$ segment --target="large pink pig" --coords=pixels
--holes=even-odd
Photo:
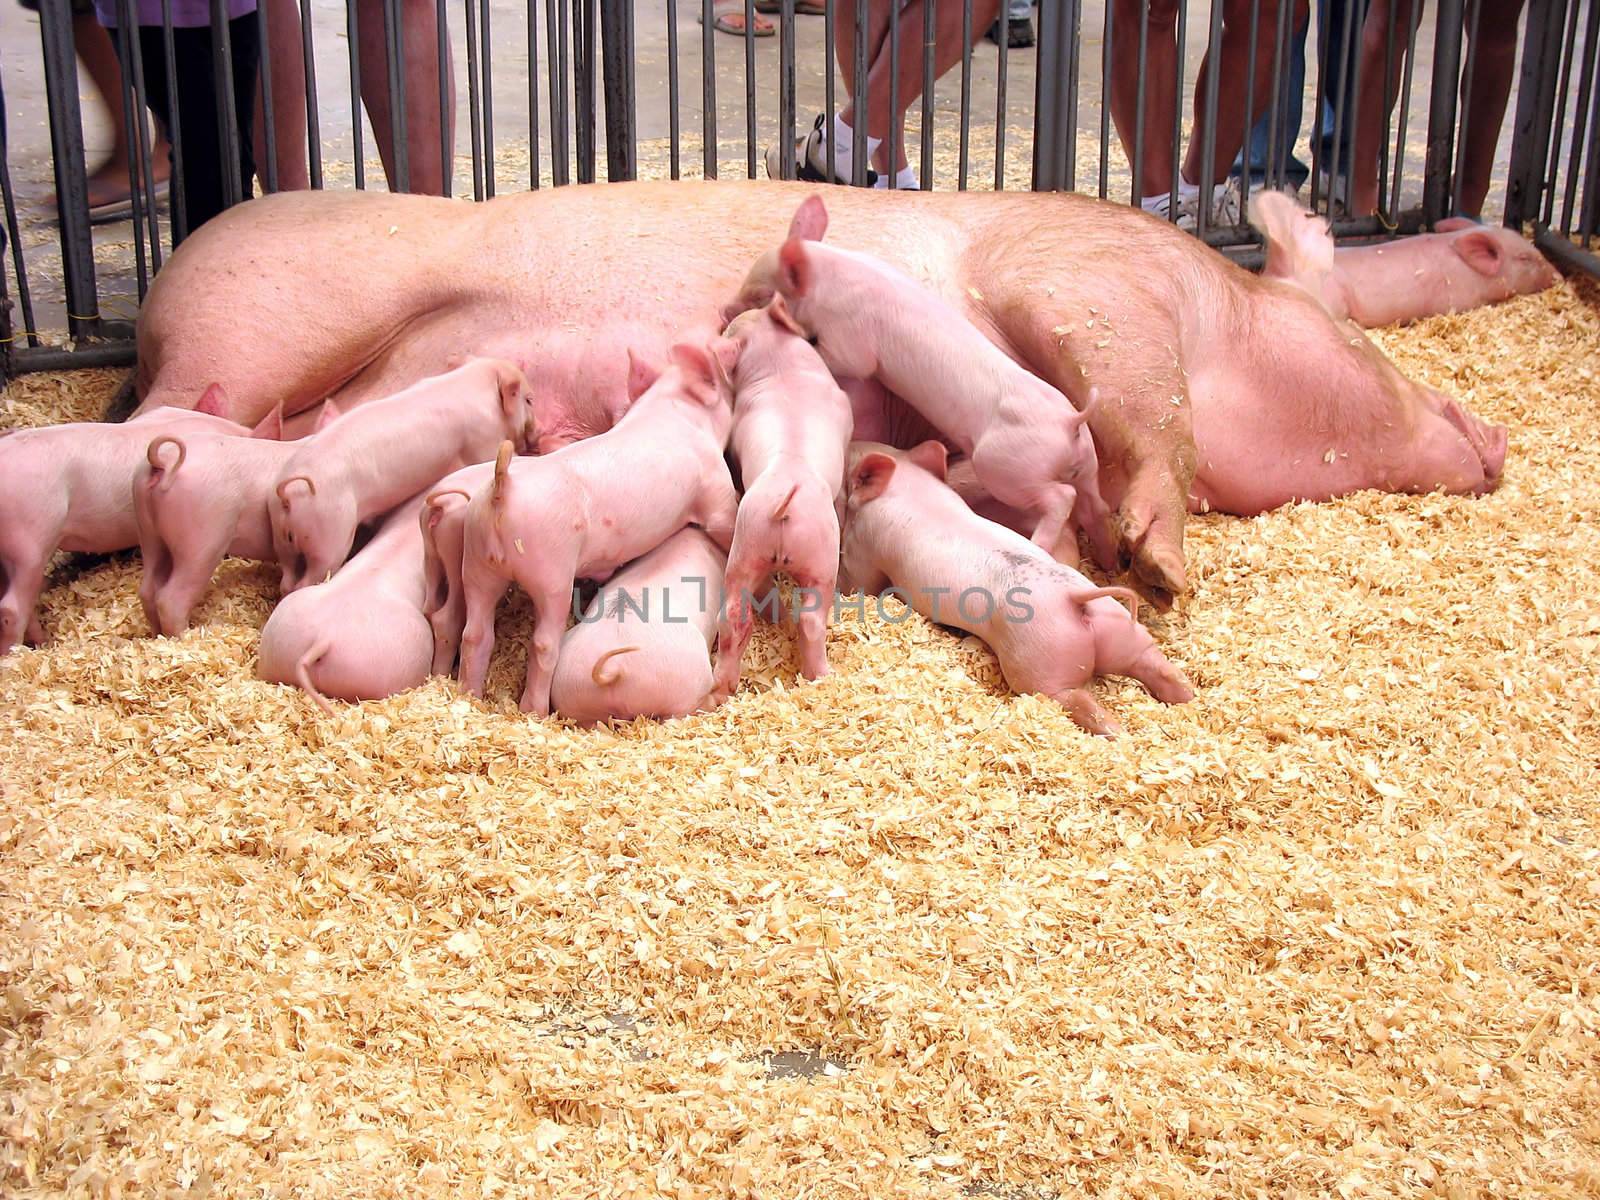
[[[266,562],[276,558],[269,508],[274,483],[286,462],[297,452],[296,444],[255,437],[202,432],[182,437],[167,433],[150,441],[132,482],[132,504],[143,565],[139,596],[153,633],[174,637],[188,628],[191,611],[209,586],[215,570],[226,554]]]
[[[857,442],[852,445],[842,562],[854,586],[871,595],[892,584],[927,619],[960,628],[983,639],[996,654],[1008,685],[1016,692],[1044,694],[1060,702],[1079,725],[1092,733],[1110,735],[1119,727],[1087,688],[1095,675],[1124,675],[1137,679],[1160,701],[1179,704],[1193,697],[1184,674],[1165,658],[1135,616],[1138,601],[1127,588],[1100,588],[1020,535],[980,518],[944,483],[945,449],[936,441],[902,452],[883,445]]]
[[[1461,217],[1441,221],[1432,232],[1367,246],[1335,248],[1326,220],[1304,210],[1293,196],[1267,191],[1251,202],[1251,221],[1265,236],[1267,257],[1262,275],[1298,284],[1324,305],[1331,315],[1366,328],[1411,321],[1432,315],[1465,311],[1553,286],[1561,277],[1535,246],[1510,229],[1483,226]]]
[[[288,458],[275,484],[277,502],[271,505],[273,531],[283,572],[283,592],[328,578],[347,559],[359,525],[389,511],[395,504],[457,469],[490,460],[502,440],[510,439],[521,451],[531,451],[536,440],[532,391],[521,369],[507,360],[477,359],[340,417]]]
[[[221,389],[211,386],[194,409],[161,407],[125,423],[77,423],[0,433],[0,656],[24,639],[36,643],[44,639],[35,611],[49,561],[58,549],[100,554],[137,545],[139,536],[129,485],[153,437],[201,432],[248,435],[250,430],[216,415],[222,406]]]
[[[808,344],[778,296],[769,305],[736,318],[725,332],[741,346],[733,378],[735,401],[731,448],[745,491],[739,507],[725,583],[726,602],[718,639],[716,676],[709,703],[721,703],[737,689],[741,659],[752,630],[751,598],[776,574],[784,574],[814,599],[800,606],[796,621],[803,675],[812,680],[827,674],[826,629],[836,585],[839,554],[839,527],[835,501],[842,489],[845,452],[852,433],[852,405],[814,349]]]
[[[610,578],[562,639],[550,693],[553,711],[583,724],[648,717],[663,720],[686,715],[699,709],[713,682],[709,649],[717,631],[718,591],[728,558],[704,531],[688,526]]]
[[[1098,465],[1085,411],[1079,411],[1066,396],[1016,363],[939,295],[879,260],[820,243],[828,219],[820,197],[811,196],[800,206],[779,254],[774,284],[799,326],[812,335],[819,355],[837,375],[875,379],[912,405],[967,453],[984,488],[1002,502],[1035,515],[1033,542],[1067,561],[1077,562],[1076,525],[1088,534],[1102,567],[1115,565],[1115,542],[1108,511],[1099,491]],[[1096,393],[1086,387],[1082,400],[1085,410],[1094,407]]]
[[[521,709],[548,716],[551,680],[576,578],[599,578],[658,545],[686,524],[698,524],[724,549],[731,543],[738,499],[723,455],[732,422],[729,374],[736,360],[737,344],[718,337],[707,345],[680,343],[671,347],[669,368],[641,391],[644,378],[635,362],[630,388],[638,397],[612,430],[540,457],[509,462],[509,445],[502,446],[492,483],[475,494],[468,511],[462,567],[467,617],[461,648],[460,680],[464,691],[481,696],[494,641],[493,624],[497,603],[513,581],[528,594],[536,611]]]
[[[385,519],[372,539],[330,580],[292,592],[277,605],[262,630],[258,674],[265,681],[299,686],[326,712],[333,712],[326,696],[351,701],[382,698],[421,684],[428,677],[434,651],[433,632],[423,614],[424,580],[420,514],[425,498],[420,494],[401,504]],[[493,474],[492,464],[480,464],[453,474],[452,485],[476,489]]]

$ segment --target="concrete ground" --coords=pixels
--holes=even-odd
[[[50,195],[53,189],[37,15],[7,3],[0,6],[0,65],[8,95],[9,157],[38,329],[55,340],[65,335],[59,248]],[[961,177],[960,65],[935,88],[933,187],[1026,187],[1030,185],[1036,51],[1015,49],[1006,56],[1007,96],[1002,122],[996,108],[1000,51],[980,37],[972,55],[968,170]],[[747,124],[745,40],[718,33],[709,40],[715,63],[717,174],[724,178],[763,173],[761,154],[778,137],[779,38],[756,39],[749,89],[755,103]],[[498,193],[530,187],[528,6],[493,0],[488,5],[492,65],[489,104],[494,126],[494,186]],[[313,37],[325,186],[353,186],[354,145],[344,3],[312,0]],[[635,11],[639,175],[663,178],[671,173],[671,80],[666,0],[641,0]],[[706,47],[697,4],[675,4],[681,175],[703,176],[702,54]],[[1104,20],[1103,0],[1084,0],[1076,187],[1095,192],[1101,184],[1101,58]],[[139,302],[131,222],[96,227],[95,252],[104,315],[132,317]],[[797,122],[803,129],[824,106],[828,56],[822,17],[802,16],[796,27]],[[457,90],[455,195],[472,195],[471,123],[463,11],[452,6],[450,30]],[[1407,139],[1406,197],[1419,196],[1432,43],[1431,13],[1420,33]],[[549,183],[553,150],[549,106],[549,34],[542,5],[534,4],[538,14],[538,175]],[[104,109],[84,76],[81,91],[89,163],[98,164],[112,142]],[[1190,94],[1207,36],[1207,6],[1196,3],[1187,31],[1184,78]],[[1111,198],[1126,201],[1130,190],[1125,158],[1112,131],[1102,171]],[[385,186],[370,129],[363,120],[362,145],[367,187]],[[597,117],[597,177],[605,179],[604,115]],[[920,118],[916,105],[910,117],[913,162]],[[1004,157],[996,171],[997,129],[1004,123]],[[840,19],[848,19],[855,6],[840,2]],[[838,104],[847,99],[842,78],[835,88]],[[576,179],[575,146],[569,139],[569,161]],[[1502,132],[1501,158],[1509,151],[1509,132]],[[1298,156],[1310,161],[1303,132]]]

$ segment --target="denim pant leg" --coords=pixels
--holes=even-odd
[[[1347,173],[1354,136],[1356,98],[1354,92],[1356,65],[1360,56],[1362,27],[1370,0],[1318,0],[1319,41],[1323,57],[1319,65],[1319,83],[1317,135],[1319,143],[1318,156],[1329,170],[1337,160],[1341,175]],[[1345,49],[1345,23],[1349,21],[1348,48],[1341,61],[1341,51]],[[1339,137],[1338,154],[1334,144],[1336,124]],[[1343,103],[1342,122],[1335,107]]]
[[[1309,168],[1293,154],[1301,129],[1306,67],[1306,43],[1309,30],[1309,24],[1291,34],[1285,64],[1285,78],[1278,94],[1287,99],[1287,109],[1279,114],[1277,133],[1285,181],[1297,190],[1309,176]],[[1252,188],[1264,185],[1272,152],[1270,140],[1271,110],[1261,114],[1251,131],[1248,143],[1251,183]],[[1241,174],[1243,153],[1234,160],[1234,174]],[[1265,4],[1274,0],[1261,0]]]

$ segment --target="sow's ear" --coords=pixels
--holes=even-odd
[[[936,440],[926,440],[907,452],[908,461],[927,471],[942,482],[947,479],[948,451],[944,444]]]
[[[628,351],[628,362],[627,393],[630,404],[635,401],[654,384],[660,373],[659,369],[642,359],[631,347]]]
[[[1500,247],[1493,235],[1486,231],[1478,230],[1463,234],[1452,241],[1452,247],[1468,266],[1483,275],[1492,277],[1500,273],[1503,263],[1503,255]]]
[[[821,195],[814,193],[806,198],[799,206],[789,228],[788,237],[792,239],[819,241],[824,237],[828,224],[828,216]]]
[[[810,256],[802,239],[791,238],[780,247],[777,289],[780,294],[793,298],[803,297],[810,288],[813,274]]]
[[[863,503],[873,500],[882,494],[894,474],[897,465],[894,458],[880,452],[866,454],[857,465],[851,475],[850,498],[854,503]]]

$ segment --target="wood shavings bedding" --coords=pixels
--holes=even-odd
[[[1006,696],[989,653],[921,621],[844,617],[831,634],[832,676],[802,685],[785,633],[759,629],[739,697],[711,716],[590,733],[515,713],[526,605],[507,609],[487,706],[461,700],[444,681],[325,719],[302,695],[252,678],[271,571],[229,561],[183,639],[143,638],[133,561],[112,561],[46,593],[42,617],[55,642],[0,665],[0,1189],[9,1195],[1015,1195],[1577,1195],[1600,1187],[1600,841],[1596,829],[1600,559],[1600,292],[1565,284],[1551,293],[1375,335],[1399,366],[1513,429],[1505,483],[1486,498],[1372,496],[1190,524],[1193,594],[1152,630],[1199,687],[1195,703],[1168,709],[1121,681],[1098,685],[1129,731],[1114,744],[1086,737],[1050,702]],[[92,413],[110,382],[75,376],[17,383],[4,397],[11,420]]]

